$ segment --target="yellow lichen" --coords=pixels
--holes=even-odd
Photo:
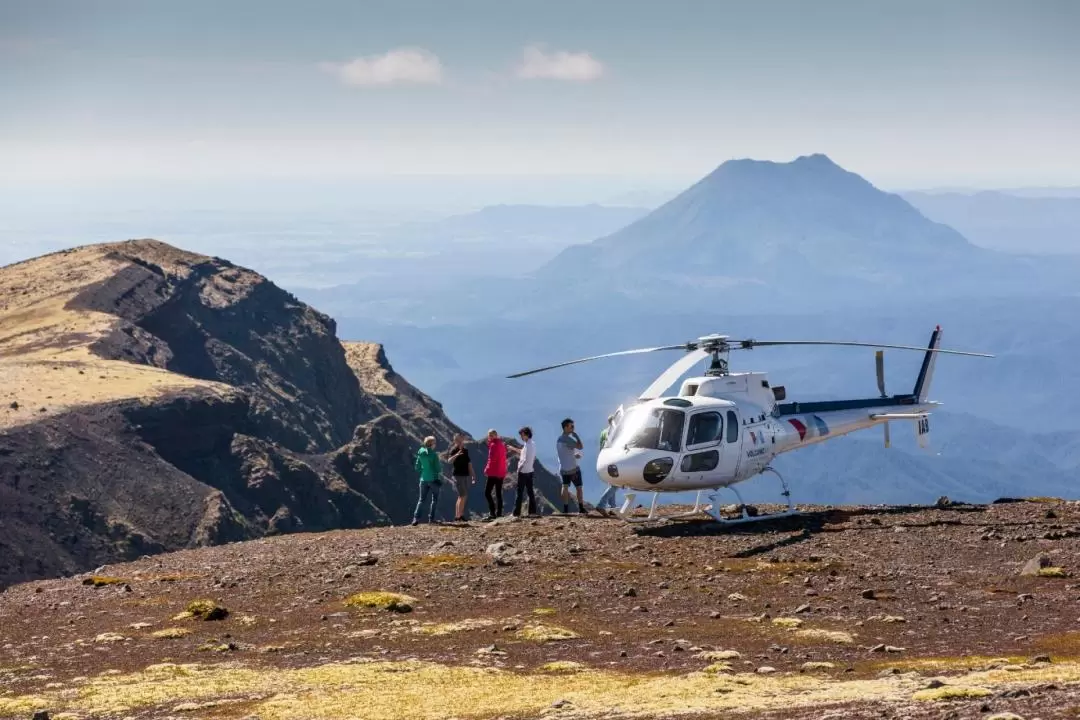
[[[415,598],[402,594],[383,591],[376,592],[363,592],[352,595],[343,601],[346,607],[380,609],[396,612],[411,612],[415,603],[417,602]]]
[[[709,661],[727,661],[741,659],[741,653],[731,650],[721,650],[719,651],[705,651],[695,654],[696,658]]]
[[[852,702],[898,704],[925,688],[925,678],[897,676],[848,680],[825,673],[739,674],[724,677],[698,671],[677,677],[585,668],[574,673],[572,683],[558,673],[510,671],[487,667],[451,666],[419,661],[379,662],[336,662],[302,668],[250,667],[237,663],[206,665],[161,664],[133,673],[95,677],[81,681],[75,693],[64,688],[34,696],[0,697],[0,715],[28,715],[37,709],[84,714],[95,717],[143,716],[157,708],[173,708],[179,703],[200,704],[244,696],[243,713],[267,720],[350,720],[361,707],[364,720],[449,720],[468,708],[469,718],[538,717],[558,699],[569,703],[577,717],[606,717],[617,704],[627,717],[717,717],[739,712],[764,713],[839,706]],[[1012,672],[980,672],[952,679],[967,698],[988,687],[1019,687],[1042,683],[1072,684],[1080,681],[1080,663],[1060,663]],[[446,700],[452,688],[453,703]]]
[[[128,583],[128,581],[122,578],[109,576],[98,576],[94,575],[83,580],[83,584],[86,585],[96,587],[101,587],[113,585],[123,585]]]
[[[398,569],[407,572],[415,573],[427,571],[436,571],[442,569],[464,567],[475,567],[485,564],[485,560],[478,557],[450,554],[435,554],[404,559],[398,563]]]
[[[726,673],[732,671],[732,665],[727,662],[717,662],[709,665],[702,670],[702,672],[714,674],[721,673]]]
[[[193,617],[206,621],[221,620],[228,616],[229,612],[226,608],[213,600],[205,599],[191,601],[188,605],[185,611]]]
[[[541,642],[558,641],[572,639],[579,637],[577,633],[565,628],[541,624],[530,624],[514,633],[516,638],[533,642]]]
[[[544,664],[538,668],[541,672],[550,673],[568,674],[577,673],[585,669],[586,665],[571,661],[554,661]]]
[[[187,636],[191,634],[191,630],[184,628],[167,628],[162,630],[156,631],[151,634],[154,639],[179,639]]]
[[[802,619],[785,617],[780,617],[772,619],[772,624],[781,627],[789,629],[794,629],[800,627],[803,623]]]
[[[854,636],[849,633],[841,631],[834,631],[819,629],[808,628],[798,630],[794,633],[796,637],[810,641],[822,641],[840,644],[850,644],[854,642]]]
[[[485,628],[497,624],[498,621],[493,619],[466,619],[457,622],[445,623],[427,623],[412,627],[412,632],[432,636],[443,636],[458,632],[462,632]]]
[[[537,608],[533,610],[533,614],[545,616],[553,615],[557,613],[556,609],[544,607],[545,608]]]
[[[920,690],[912,695],[912,699],[922,701],[935,701],[957,699],[979,698],[993,694],[990,690],[984,688],[976,687],[945,686],[937,688]]]
[[[1068,576],[1064,569],[1060,567],[1043,567],[1038,570],[1038,577],[1059,578],[1065,578]]]
[[[808,672],[812,671],[833,669],[836,667],[833,663],[825,661],[812,661],[803,663],[801,669]]]

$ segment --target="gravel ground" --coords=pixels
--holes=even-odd
[[[70,717],[313,717],[637,717],[902,718],[969,718],[1011,712],[1024,718],[1080,718],[1080,519],[1080,505],[1058,501],[1024,501],[985,506],[812,508],[802,517],[733,529],[698,520],[647,527],[599,517],[562,517],[290,535],[148,557],[81,576],[17,585],[0,594],[0,716],[29,718],[38,707]],[[487,705],[435,709],[345,713],[310,705],[306,716],[271,707],[255,682],[201,693],[202,702],[180,703],[180,694],[129,701],[121,708],[80,699],[81,689],[105,676],[119,689],[138,686],[140,670],[162,663],[251,669],[290,682],[288,673],[372,661],[379,663],[418,661],[441,667],[495,668],[529,677],[565,670],[559,688],[493,713]],[[594,677],[600,698],[610,682],[698,680],[706,668],[719,696],[733,691],[723,683],[742,683],[739,706],[719,707],[708,698],[667,706],[631,691],[603,711],[559,696]],[[365,592],[401,593],[396,610],[348,606],[345,600]],[[211,600],[229,613],[220,621],[177,617],[196,599]],[[918,696],[939,686],[973,688],[950,700]],[[846,689],[817,703],[810,699],[816,687]],[[153,634],[175,628],[181,637],[161,640]],[[347,691],[341,685],[317,691],[319,696]],[[774,701],[790,690],[792,702]]]

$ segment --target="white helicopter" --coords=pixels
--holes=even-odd
[[[934,328],[927,348],[875,343],[807,340],[793,341],[732,340],[727,335],[710,335],[685,344],[622,351],[574,360],[507,376],[513,378],[608,357],[676,350],[687,352],[652,383],[629,408],[619,407],[597,460],[597,473],[610,484],[628,491],[617,515],[628,521],[649,521],[688,517],[703,511],[720,523],[742,523],[798,514],[784,478],[768,464],[782,453],[878,425],[884,425],[885,447],[890,446],[889,421],[913,421],[919,446],[926,447],[929,434],[929,411],[940,403],[927,399],[937,355],[943,353],[991,358],[989,354],[940,349],[941,327]],[[834,345],[924,351],[925,355],[912,393],[885,395],[883,350],[875,352],[879,397],[817,402],[787,402],[784,386],[771,387],[765,372],[729,372],[729,351],[788,345]],[[781,482],[787,509],[779,513],[751,515],[734,485],[766,472],[774,473]],[[684,492],[698,490],[694,508],[688,513],[658,516],[657,501],[660,492]],[[732,520],[721,516],[717,490],[730,488],[737,497],[741,517]],[[676,397],[661,395],[693,365],[711,357],[705,376],[685,379]],[[642,520],[632,516],[636,491],[653,493],[648,516]],[[702,506],[702,492],[708,491],[709,504]]]

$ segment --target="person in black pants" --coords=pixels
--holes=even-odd
[[[507,446],[495,429],[489,430],[487,443],[488,457],[484,472],[486,478],[485,495],[489,506],[490,518],[493,520],[502,515],[503,507],[503,482],[507,473]]]
[[[519,430],[519,436],[523,444],[522,448],[507,446],[509,451],[515,453],[519,456],[517,486],[513,516],[520,517],[523,498],[526,493],[529,499],[528,510],[529,515],[537,515],[537,506],[533,482],[534,478],[535,446],[532,436],[532,429],[526,425]]]

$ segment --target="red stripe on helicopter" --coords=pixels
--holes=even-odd
[[[807,429],[805,425],[800,421],[796,419],[789,419],[788,421],[797,431],[799,435],[801,441],[805,439]]]

